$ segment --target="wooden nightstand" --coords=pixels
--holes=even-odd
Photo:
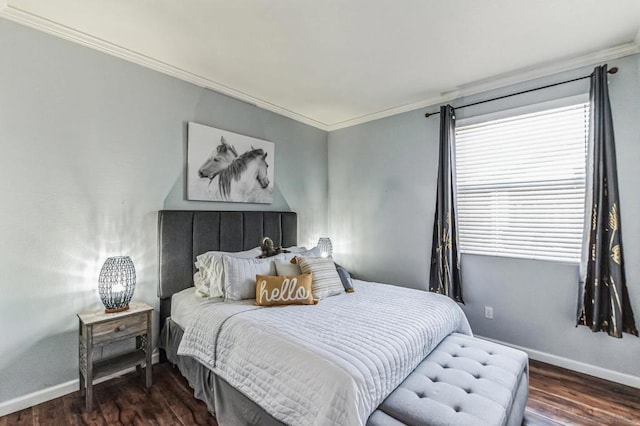
[[[80,390],[81,395],[86,395],[86,411],[92,411],[93,395],[93,381],[97,379],[133,366],[140,372],[143,364],[145,365],[146,388],[152,386],[152,320],[151,316],[153,308],[147,304],[131,302],[128,310],[121,312],[108,314],[101,310],[78,314],[79,322],[79,368]],[[136,337],[136,350],[112,357],[95,361],[93,359],[94,350],[101,346]]]

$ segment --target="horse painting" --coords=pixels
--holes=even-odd
[[[231,145],[227,143],[224,137],[221,137],[221,142],[212,153],[202,166],[198,169],[198,174],[200,178],[208,178],[210,182],[224,169],[232,163],[238,156],[236,149]]]
[[[230,201],[255,202],[259,203],[269,199],[270,194],[267,190],[270,183],[267,175],[267,171],[269,166],[266,160],[267,154],[263,149],[253,149],[242,154],[224,169],[218,173],[218,184],[214,195],[225,201]]]
[[[186,181],[186,200],[258,203],[272,204],[275,184],[274,176],[275,143],[203,125],[189,121],[188,126]]]

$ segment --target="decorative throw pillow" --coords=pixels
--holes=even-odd
[[[225,300],[235,300],[252,299],[256,297],[256,275],[276,275],[275,266],[273,260],[282,258],[276,256],[275,258],[259,259],[245,259],[224,255],[223,258],[225,276],[224,280],[225,284]]]
[[[312,286],[312,278],[311,274],[304,274],[293,276],[274,276],[256,275],[256,304],[262,306],[268,306],[298,304],[313,304],[318,302],[313,299]]]
[[[335,266],[343,286],[345,291],[348,293],[351,293],[355,291],[354,288],[349,272],[343,267],[335,262]]]
[[[302,273],[299,266],[297,264],[293,264],[289,262],[275,261],[275,266],[277,275],[282,276],[292,276],[299,275]]]
[[[260,248],[258,247],[246,251],[237,252],[210,251],[197,256],[195,264],[196,268],[198,269],[194,275],[194,285],[196,288],[196,294],[202,297],[224,297],[224,267],[222,257],[225,255],[242,258],[254,258],[260,254]]]
[[[315,257],[297,257],[297,263],[303,273],[311,273],[313,278],[312,283],[313,297],[320,300],[327,297],[340,294],[344,292],[343,286],[338,274],[333,260],[329,258]]]

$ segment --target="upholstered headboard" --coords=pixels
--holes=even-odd
[[[160,299],[160,326],[164,324],[165,319],[170,316],[171,298],[173,294],[193,285],[194,264],[196,256],[208,251],[241,251],[256,247],[264,235],[270,237],[276,245],[292,246],[297,244],[297,214],[292,212],[250,211],[185,211],[163,210],[158,212],[159,260],[159,272],[158,295]]]

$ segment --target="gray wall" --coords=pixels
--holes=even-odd
[[[0,402],[74,379],[77,371],[76,313],[100,307],[95,284],[101,264],[108,255],[129,254],[137,265],[138,283],[134,299],[156,305],[157,261],[156,211],[160,209],[256,209],[291,210],[299,213],[299,242],[310,245],[321,235],[331,234],[336,250],[335,256],[362,278],[426,289],[434,208],[438,118],[423,119],[423,109],[330,133],[324,132],[224,96],[4,20],[0,19],[0,46],[3,62],[0,72],[0,193],[3,199],[0,214]],[[626,336],[620,341],[573,326],[577,267],[553,263],[463,255],[466,312],[476,333],[625,373],[640,375],[640,368],[633,360],[640,349],[640,340]],[[185,202],[186,124],[188,120],[276,142],[276,197],[272,205]],[[611,62],[622,69],[610,82],[618,142],[623,227],[628,279],[636,315],[640,319],[640,223],[634,218],[640,211],[640,174],[633,172],[640,161],[640,119],[640,73],[639,56]],[[458,113],[461,117],[579,93],[587,87],[579,83]],[[531,87],[551,80],[547,79],[493,92],[489,96]],[[483,319],[483,305],[494,306],[495,321]],[[575,70],[559,78],[585,74],[591,70]]]
[[[439,120],[437,116],[425,120],[423,113],[436,107],[406,113],[329,133],[329,228],[336,247],[336,258],[361,278],[423,289],[427,287],[434,210]],[[461,260],[466,305],[464,309],[476,334],[623,373],[640,376],[637,356],[640,352],[640,339],[630,335],[617,340],[600,333],[591,333],[586,327],[574,328],[578,269],[576,265],[485,256],[463,255]],[[640,174],[637,169],[640,162],[640,55],[608,62],[610,66],[620,66],[620,72],[610,78],[610,92],[616,131],[622,220],[628,284],[636,317],[640,322],[640,246]],[[587,80],[458,111],[458,119],[579,94],[588,92],[588,80]],[[589,74],[593,66],[452,102],[453,106]],[[494,306],[494,320],[484,319],[484,305]]]
[[[0,158],[0,292],[0,402],[77,378],[77,312],[101,307],[97,293],[97,274],[107,255],[129,254],[135,262],[139,278],[134,299],[156,305],[157,265],[156,211],[160,209],[222,209],[291,210],[299,213],[299,242],[312,245],[327,230],[327,133],[308,126],[147,69],[16,24],[0,19],[0,141],[2,148]],[[272,205],[190,202],[184,200],[185,188],[186,128],[188,120],[276,142],[275,199]]]

